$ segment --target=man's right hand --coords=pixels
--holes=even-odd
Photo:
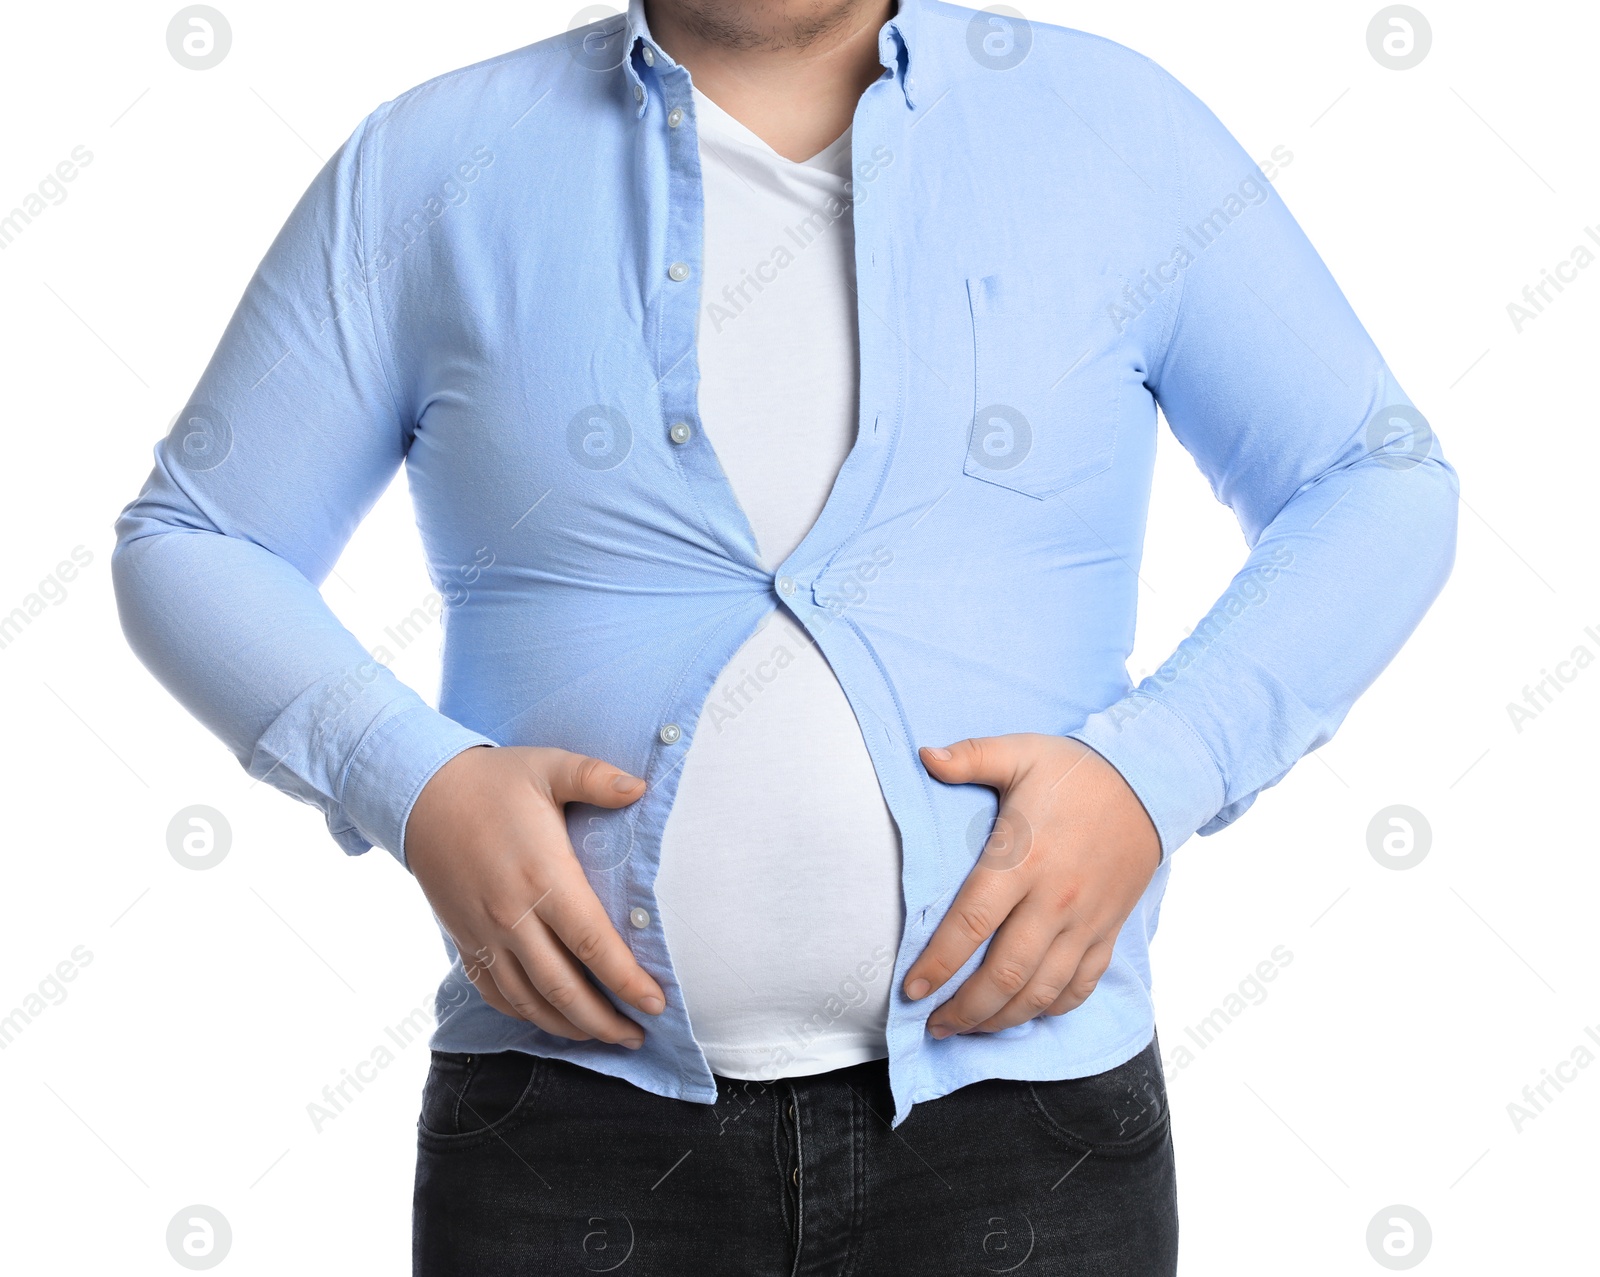
[[[584,875],[567,836],[563,805],[572,801],[618,809],[643,796],[645,782],[595,758],[552,748],[475,746],[455,756],[432,776],[413,805],[404,833],[405,858],[434,911],[459,950],[466,972],[486,1001],[502,1013],[527,1020],[550,1033],[574,1040],[597,1039],[636,1048],[642,1044],[644,1029],[618,1011],[585,977],[584,966],[623,1002],[649,1015],[659,1014],[666,1006],[662,989],[640,965],[611,922]]]

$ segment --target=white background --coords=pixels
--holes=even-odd
[[[1593,543],[1598,262],[1517,334],[1505,307],[1600,225],[1594,70],[1600,15],[1590,4],[1428,2],[1434,47],[1414,70],[1380,67],[1364,38],[1377,3],[1035,2],[1026,16],[1094,31],[1148,53],[1200,94],[1258,160],[1282,144],[1294,155],[1275,181],[1462,476],[1460,547],[1453,579],[1417,634],[1328,744],[1228,831],[1180,849],[1153,957],[1179,1164],[1185,1274],[1380,1273],[1364,1239],[1375,1212],[1399,1202],[1423,1213],[1434,1235],[1423,1273],[1592,1272],[1600,1066],[1586,1069],[1518,1132],[1506,1108],[1600,1025],[1595,962],[1594,718],[1600,669],[1589,669],[1519,734],[1505,706],[1580,644],[1600,656]],[[93,162],[0,256],[0,354],[10,401],[0,614],[11,611],[81,545],[93,561],[0,655],[6,866],[0,898],[0,1017],[81,945],[93,958],[0,1052],[5,1132],[0,1164],[0,1266],[13,1273],[176,1273],[164,1232],[180,1207],[203,1202],[232,1223],[227,1273],[408,1272],[414,1124],[427,1050],[413,1045],[319,1134],[306,1107],[430,997],[445,964],[437,931],[417,887],[384,852],[349,860],[329,841],[319,815],[250,778],[141,668],[122,642],[109,587],[111,523],[148,473],[151,448],[188,396],[258,259],[322,162],[371,108],[424,79],[566,29],[577,3],[217,0],[233,27],[232,53],[205,73],[179,66],[164,40],[176,3],[92,2],[8,9],[0,72],[0,213],[83,144]],[[1245,553],[1233,518],[1163,431],[1134,677],[1154,669],[1221,590]],[[358,534],[324,593],[369,646],[429,595],[403,484],[396,484]],[[1294,957],[1272,986],[1183,1068],[1173,1059],[1186,1034],[1280,944]],[[226,814],[234,846],[216,869],[190,871],[167,853],[167,822],[195,802]],[[1396,802],[1419,809],[1433,829],[1429,856],[1405,872],[1381,866],[1367,848],[1368,821]],[[428,696],[437,689],[437,633],[403,651],[394,668]]]

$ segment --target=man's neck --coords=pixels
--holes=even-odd
[[[878,54],[878,32],[895,10],[891,0],[648,0],[645,6],[651,35],[674,60],[688,69],[697,88],[788,160],[803,161],[822,151],[848,128],[861,93],[883,73]]]

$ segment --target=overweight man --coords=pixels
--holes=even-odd
[[[1443,587],[1454,554],[1456,479],[1433,436],[1258,164],[1196,96],[1141,54],[1077,31],[921,0],[634,0],[628,12],[435,78],[375,108],[316,176],[263,259],[142,492],[119,519],[114,579],[127,638],[146,665],[257,777],[320,809],[345,853],[383,847],[413,876],[439,921],[448,954],[419,1126],[413,1245],[416,1274],[638,1273],[778,1277],[1027,1271],[1112,1277],[1175,1272],[1178,1229],[1173,1150],[1150,992],[1149,945],[1174,854],[1191,835],[1223,829],[1333,732]],[[1245,534],[1237,576],[1167,661],[1135,687],[1128,676],[1159,410]],[[343,627],[317,587],[402,463],[443,616],[443,680],[434,709]]]

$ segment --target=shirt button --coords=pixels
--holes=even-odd
[[[643,86],[636,83],[633,87],[634,96],[637,103],[642,104],[645,98],[645,92]]]
[[[645,44],[642,49],[642,56],[647,66],[654,66],[655,56],[652,48]]]
[[[675,744],[682,736],[681,730],[677,724],[673,723],[664,724],[659,730],[658,737],[663,744]]]
[[[681,124],[684,117],[684,114],[681,108],[674,107],[669,112],[667,116],[667,121],[670,128],[678,128]]]
[[[670,278],[676,282],[681,282],[687,279],[689,275],[689,268],[687,264],[682,262],[674,262],[669,268],[668,273]]]
[[[797,1187],[799,1184],[799,1178],[798,1167],[796,1166],[792,1172],[792,1181]]]
[[[645,929],[650,925],[651,919],[650,913],[642,907],[635,907],[630,912],[629,918],[632,925],[637,929]]]
[[[787,575],[782,575],[777,578],[776,584],[779,593],[786,597],[794,594],[796,588],[796,584],[793,578]]]
[[[674,444],[681,445],[686,443],[692,438],[692,428],[685,422],[676,422],[670,427],[669,438]]]

